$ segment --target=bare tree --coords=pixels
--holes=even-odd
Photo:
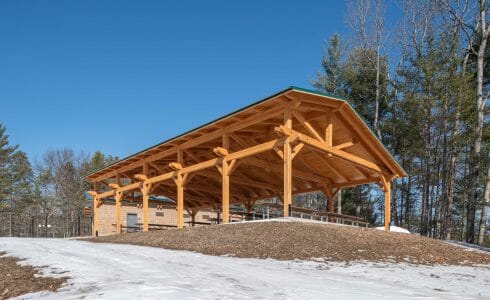
[[[489,166],[487,171],[487,175],[486,184],[484,192],[484,198],[481,215],[480,222],[478,245],[483,245],[486,231],[486,227],[488,212],[488,207],[490,204],[490,166]]]
[[[471,203],[476,206],[479,197],[478,192],[478,185],[480,177],[481,153],[483,134],[484,119],[486,103],[488,96],[483,94],[483,85],[485,61],[485,53],[490,29],[486,22],[487,14],[487,0],[479,0],[479,19],[477,27],[477,30],[480,42],[478,43],[477,62],[477,86],[476,88],[477,98],[476,102],[477,106],[476,136],[474,145],[473,164],[473,173],[472,198]],[[469,243],[474,241],[474,228],[472,228],[467,237]],[[486,207],[482,206],[482,222],[486,223]],[[474,226],[474,217],[473,215],[472,223],[472,227]],[[480,236],[484,235],[484,232],[480,232]],[[486,194],[484,198],[488,198]]]
[[[387,74],[382,74],[383,70],[381,65],[382,53],[387,36],[385,32],[385,12],[386,10],[384,0],[357,0],[349,2],[348,11],[346,18],[346,22],[354,33],[354,42],[360,49],[373,49],[375,52],[375,60],[374,64],[376,73],[375,88],[374,110],[373,115],[373,128],[378,137],[381,138],[381,132],[379,124],[380,116],[380,104],[381,76],[387,76]]]

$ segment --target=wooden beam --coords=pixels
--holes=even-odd
[[[159,172],[161,173],[165,173],[166,172],[164,168],[159,165],[155,163],[147,163]]]
[[[147,174],[137,174],[133,177],[137,180],[140,181],[144,181],[148,179],[148,178]]]
[[[237,160],[234,160],[229,163],[229,169],[228,171],[230,176],[231,174],[234,170],[236,170],[240,164],[241,163]]]
[[[295,145],[293,149],[292,147],[291,157],[293,157],[290,159],[294,159],[295,157],[301,150],[304,146],[304,143],[299,143]]]
[[[404,173],[400,174],[397,170],[398,167],[396,163],[391,158],[391,155],[386,151],[381,143],[365,124],[363,124],[362,120],[354,120],[351,116],[347,114],[346,110],[341,110],[338,116],[344,123],[347,128],[354,132],[356,136],[356,140],[364,146],[373,157],[378,158],[389,168],[391,172],[384,172],[397,175],[404,176]],[[378,144],[382,147],[377,147],[372,144],[374,143]],[[361,126],[355,126],[355,124],[359,124]],[[366,141],[370,137],[371,141]],[[389,160],[393,161],[391,164]]]
[[[375,171],[378,173],[383,173],[382,169],[376,164],[372,162],[367,160],[345,151],[335,149],[327,144],[305,135],[298,132],[294,132],[297,134],[299,140],[305,144],[328,153],[336,157],[357,165],[361,167]]]
[[[324,137],[323,139],[320,135],[312,125],[311,123],[306,120],[305,119],[301,114],[301,113],[295,110],[293,110],[292,113],[294,117],[298,120],[300,124],[304,127],[316,138],[321,141],[325,142]]]
[[[108,186],[113,189],[118,189],[120,187],[119,184],[113,183],[109,183]]]
[[[282,139],[275,139],[270,141],[266,142],[238,151],[232,153],[227,156],[227,161],[229,161],[246,157],[251,156],[267,151],[272,150],[276,144],[281,143],[282,143]]]
[[[370,178],[370,175],[368,171],[355,165],[353,167],[355,168],[357,172],[361,174],[362,176],[366,178]]]
[[[334,173],[340,180],[344,181],[348,181],[348,179],[335,167],[328,161],[328,159],[322,156],[318,153],[314,151],[312,151],[313,155],[314,155]]]
[[[215,147],[213,150],[213,151],[217,156],[222,157],[229,155],[229,154],[227,149],[222,147]]]
[[[354,142],[350,141],[348,142],[343,143],[333,146],[333,148],[339,150],[344,149],[350,147],[354,145]]]
[[[183,167],[181,163],[174,162],[170,162],[172,163],[169,163],[169,167],[173,170],[175,171],[182,170]]]

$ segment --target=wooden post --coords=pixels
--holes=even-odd
[[[177,174],[175,181],[177,186],[177,206],[178,222],[177,227],[180,229],[184,228],[184,219],[183,215],[184,207],[184,185],[183,178],[181,174]]]
[[[323,192],[326,197],[327,197],[328,201],[328,211],[330,215],[328,217],[328,221],[330,222],[334,222],[335,220],[334,216],[331,215],[334,213],[334,200],[335,198],[329,187],[327,187],[323,189]]]
[[[223,158],[223,161],[221,166],[222,184],[222,210],[223,224],[228,224],[230,216],[229,215],[229,181],[230,183],[229,174],[229,165],[227,161]]]
[[[386,181],[384,185],[385,206],[384,217],[384,223],[385,231],[390,231],[391,215],[391,183],[390,181]]]
[[[330,194],[328,203],[329,205],[329,213],[333,214],[334,212],[334,207],[335,197],[331,195]],[[330,221],[333,221],[333,216],[332,216]]]
[[[148,232],[149,228],[149,215],[148,211],[149,201],[149,194],[151,186],[144,183],[143,182],[141,190],[142,194],[143,214],[143,232]],[[144,162],[143,167],[143,175],[148,176],[148,164]]]
[[[230,185],[229,187],[230,179],[230,174],[229,164],[226,159],[227,151],[229,147],[229,135],[225,132],[222,137],[222,147],[227,150],[222,152],[216,151],[218,155],[221,155],[221,169],[218,170],[221,172],[222,186],[222,214],[223,224],[228,224],[230,219],[229,211]]]
[[[342,193],[340,188],[339,191],[337,193],[337,212],[338,214],[342,214]]]
[[[149,195],[150,185],[142,183],[141,194],[142,192],[143,212],[143,232],[147,232],[149,229],[149,215],[148,211],[149,203]]]
[[[97,196],[93,196],[93,221],[92,232],[92,236],[97,237],[98,235],[98,229],[99,225],[98,218],[98,201]]]
[[[177,173],[174,179],[175,182],[177,187],[177,206],[178,222],[177,227],[180,229],[184,228],[184,215],[183,217],[184,209],[184,182],[185,180],[180,172],[180,170],[177,170]],[[183,153],[182,149],[179,148],[177,152],[177,162],[179,166],[179,168],[182,168],[183,160]]]
[[[193,208],[189,209],[188,206],[186,209],[191,218],[191,226],[194,227],[195,225],[195,220],[196,216],[199,211],[199,209],[197,208]]]
[[[116,234],[120,234],[121,232],[121,202],[123,193],[121,192],[117,192],[117,190],[115,194],[116,206]]]
[[[283,175],[283,205],[284,217],[289,217],[290,213],[289,208],[292,203],[292,165],[291,148],[290,139],[288,135],[285,140],[283,146],[283,162],[284,166]],[[284,126],[289,129],[292,129],[292,124],[291,111],[287,109],[284,113]]]
[[[93,215],[92,234],[93,237],[97,237],[98,235],[98,229],[99,225],[98,215],[98,197],[96,193],[97,193],[97,184],[94,180],[93,186],[94,184],[94,194],[92,195],[93,199],[93,203],[92,207],[93,211]]]

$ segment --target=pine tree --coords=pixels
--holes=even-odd
[[[344,46],[338,34],[334,34],[330,39],[329,45],[324,51],[325,53],[322,58],[322,72],[317,72],[317,78],[311,81],[312,85],[317,89],[337,95],[341,96],[345,96],[344,89],[344,81],[343,77],[344,67]]]
[[[10,196],[12,192],[12,188],[11,183],[9,176],[9,165],[11,158],[12,154],[17,150],[18,146],[13,146],[9,144],[9,137],[6,133],[6,129],[4,125],[0,123],[0,210],[4,206],[6,206]]]
[[[13,154],[9,165],[10,175],[10,181],[12,186],[11,203],[12,203],[11,212],[14,217],[11,226],[13,236],[27,236],[29,229],[29,207],[33,204],[32,197],[32,187],[33,173],[31,165],[25,152],[18,150]]]

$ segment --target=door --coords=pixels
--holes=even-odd
[[[138,230],[139,229],[138,222],[138,218],[137,214],[133,213],[128,213],[127,216],[127,232],[134,232]]]

